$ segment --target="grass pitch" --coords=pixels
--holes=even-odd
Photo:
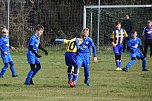
[[[12,57],[19,77],[15,78],[11,78],[11,73],[9,67],[6,73],[4,78],[0,78],[0,101],[152,101],[152,59],[148,57],[147,60],[147,68],[151,71],[145,72],[141,72],[141,60],[137,61],[129,70],[129,72],[115,71],[114,55],[111,50],[105,50],[103,49],[98,52],[98,63],[94,64],[91,60],[91,76],[90,80],[92,84],[92,87],[87,87],[83,82],[84,77],[83,74],[83,68],[80,69],[80,73],[78,83],[76,88],[70,88],[67,82],[67,72],[66,74],[67,69],[64,60],[64,50],[60,48],[49,48],[49,54],[50,55],[46,56],[42,53],[40,54],[44,56],[40,59],[42,67],[39,73],[33,78],[35,85],[29,85],[31,86],[24,85],[25,79],[30,69],[26,59],[26,54],[25,50],[12,52]],[[130,61],[129,53],[125,52],[122,57],[122,62],[123,62],[122,66],[126,66],[126,63]],[[2,61],[0,61],[0,67],[4,66],[3,65]]]

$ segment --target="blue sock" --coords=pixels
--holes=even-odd
[[[72,75],[73,77],[72,73],[68,73],[68,80],[71,81],[72,81]]]
[[[73,80],[71,81],[77,81],[78,79],[78,74],[74,74],[73,76]]]
[[[119,60],[119,66],[121,69],[121,60]]]
[[[119,60],[116,60],[116,67],[119,68]]]
[[[132,60],[124,67],[127,69],[131,67],[136,61],[137,60]]]
[[[10,69],[12,73],[12,76],[16,76],[16,71],[14,65],[14,63],[13,62],[9,62],[10,66]]]
[[[30,70],[27,76],[25,83],[30,83],[30,81],[32,78],[34,72],[31,70]]]
[[[0,76],[2,76],[3,77],[8,67],[8,63],[4,63],[4,66],[1,71]]]
[[[145,57],[142,61],[142,68],[143,70],[146,69],[146,59]]]

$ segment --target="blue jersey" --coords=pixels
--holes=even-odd
[[[9,46],[10,48],[9,43],[9,38],[7,37],[1,37],[0,40],[0,50],[3,52],[1,53],[5,52],[9,52]]]
[[[82,42],[83,41],[79,40],[79,52],[82,53],[89,53],[90,51],[90,46],[92,46],[93,50],[93,56],[96,57],[96,45],[95,47],[94,43],[90,37],[88,37]]]
[[[140,38],[136,37],[136,39],[130,38],[130,40],[128,42],[128,47],[130,48],[131,52],[135,53],[135,52],[139,51],[138,46],[141,45],[142,45]]]
[[[37,52],[39,44],[40,44],[40,38],[36,35],[32,35],[29,42],[28,47],[27,55],[28,54],[35,54],[30,50],[30,46],[33,46],[33,50],[36,52]]]

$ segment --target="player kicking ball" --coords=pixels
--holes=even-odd
[[[37,73],[41,68],[40,60],[38,59],[42,56],[37,53],[38,49],[40,49],[45,52],[45,55],[48,55],[47,49],[46,51],[43,47],[42,49],[42,46],[40,44],[40,38],[44,31],[44,27],[41,25],[37,25],[35,29],[35,34],[31,36],[30,40],[29,41],[27,54],[27,58],[28,62],[30,65],[31,69],[28,74],[27,76],[24,84],[27,85],[32,85],[34,84],[32,79]]]
[[[74,87],[74,83],[71,81],[75,81],[78,77],[78,65],[75,63],[77,62],[76,59],[76,54],[77,50],[76,39],[78,38],[74,38],[70,40],[64,39],[55,39],[56,42],[62,42],[66,45],[65,60],[66,64],[68,67],[67,71],[68,77],[68,84],[71,86],[69,87]],[[74,69],[72,72],[72,67]]]
[[[136,61],[137,58],[138,60],[141,59],[142,61],[142,71],[148,71],[146,68],[146,60],[142,45],[140,38],[137,37],[137,33],[135,30],[131,35],[131,37],[128,42],[128,46],[130,50],[130,54],[131,60],[122,70],[128,72],[128,70]],[[138,48],[139,46],[140,50]]]
[[[10,49],[15,50],[15,48],[9,45],[9,31],[5,28],[3,28],[2,31],[2,37],[0,39],[0,43],[1,57],[3,61],[4,65],[4,66],[1,71],[0,73],[0,77],[3,78],[6,71],[8,67],[8,65],[10,65],[10,69],[12,73],[12,77],[17,77],[16,72],[12,58],[10,53],[9,48],[12,48]]]
[[[90,79],[90,47],[92,47],[93,53],[93,62],[96,63],[97,61],[96,47],[93,41],[92,40],[89,36],[89,30],[88,28],[84,28],[81,33],[80,38],[78,41],[78,55],[76,57],[77,62],[78,66],[78,68],[79,70],[81,66],[84,67],[84,75],[85,77],[84,82],[87,86],[91,86]],[[77,82],[77,78],[74,82],[73,80],[73,82],[76,87]]]

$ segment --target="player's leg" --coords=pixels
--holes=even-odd
[[[30,82],[34,73],[35,69],[35,62],[36,64],[35,60],[36,56],[29,54],[27,54],[27,58],[29,65],[30,63],[30,68],[31,68],[27,76],[24,84],[28,85],[32,84]]]
[[[80,52],[80,54],[78,55],[76,55],[75,59],[74,70],[74,74],[76,75],[73,75],[72,84],[71,82],[70,87],[76,87],[78,79],[79,74],[79,70],[83,63],[82,57]]]
[[[144,47],[144,51],[145,55],[147,55],[148,45],[148,41],[149,40],[145,39]]]
[[[12,77],[17,77],[16,72],[12,58],[9,52],[8,57],[9,62],[10,66],[10,69],[12,73]]]
[[[72,83],[73,74],[72,73],[72,69],[71,60],[71,56],[72,54],[68,52],[66,52],[65,55],[65,62],[68,67],[67,72],[68,77],[68,81],[69,85],[71,81]]]
[[[4,67],[2,69],[0,73],[0,77],[3,78],[6,71],[8,67],[8,63],[4,63]]]
[[[116,70],[121,70],[121,61],[120,58],[121,60],[121,55],[119,53],[115,53],[115,57],[116,65]]]
[[[115,60],[116,70],[119,70],[119,63],[120,65],[119,58],[119,49],[118,45],[114,47],[113,46],[113,51],[115,55]]]
[[[126,66],[121,70],[126,71],[136,62],[136,58],[134,57],[132,57],[130,62],[128,62]]]
[[[2,59],[4,64],[4,66],[1,71],[0,73],[0,77],[2,77],[3,78],[6,71],[8,67],[8,59],[7,55],[1,54]]]
[[[30,85],[30,82],[33,76],[35,69],[35,64],[30,64],[31,69],[28,74],[25,81],[25,84]]]
[[[146,59],[142,53],[140,52],[138,52],[138,54],[137,58],[142,60],[142,71],[148,71],[146,68]]]
[[[41,68],[41,64],[39,63],[35,65],[37,66],[36,67],[32,76],[32,78],[36,75]]]
[[[12,77],[17,77],[16,72],[13,61],[11,61],[10,63],[9,61],[10,67],[10,69],[12,73]]]
[[[91,84],[89,80],[90,78],[90,54],[89,53],[85,53],[84,56],[84,60],[85,58],[84,63],[84,77],[85,75],[84,83],[88,85],[86,86],[91,86]]]

